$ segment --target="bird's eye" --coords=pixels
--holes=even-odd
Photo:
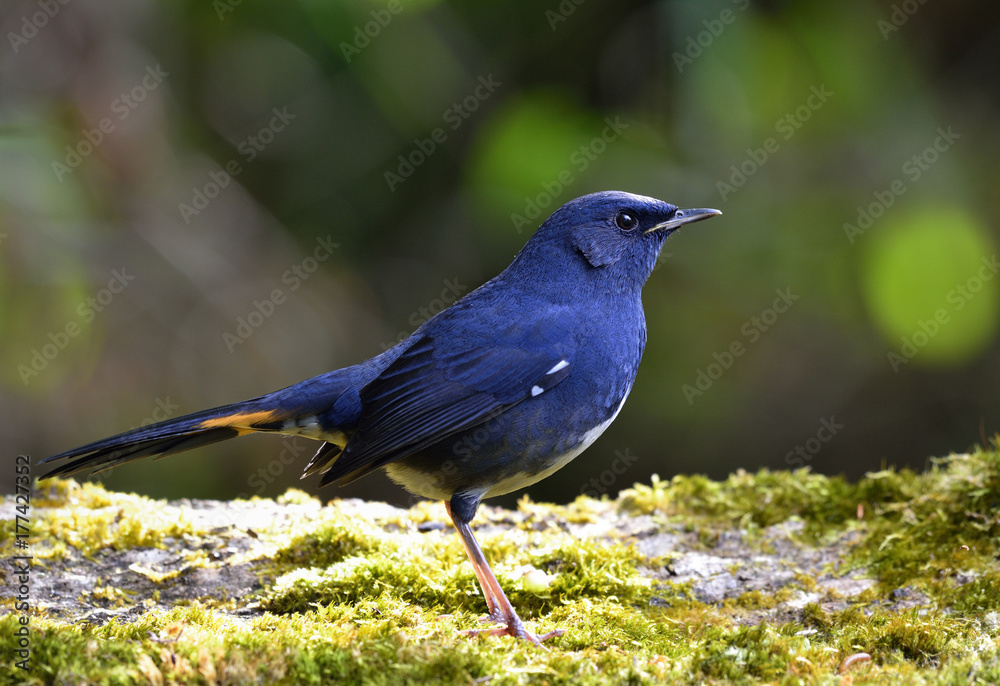
[[[635,215],[628,211],[622,211],[617,214],[616,219],[616,224],[622,231],[632,231],[638,226],[638,220]]]

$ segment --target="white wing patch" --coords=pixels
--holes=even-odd
[[[546,375],[550,375],[555,373],[569,366],[569,362],[567,360],[563,359],[553,366],[550,370],[546,372]]]
[[[532,398],[540,395],[544,392],[558,383],[564,378],[568,372],[549,379],[545,378],[557,374],[571,365],[566,359],[562,359],[546,372],[543,378],[540,382],[532,387],[530,393]]]

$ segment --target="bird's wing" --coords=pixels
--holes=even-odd
[[[419,339],[361,391],[363,410],[359,425],[343,452],[324,475],[322,485],[340,479],[342,484],[352,481],[394,460],[416,452],[460,431],[484,422],[526,399],[541,395],[567,377],[572,371],[574,340],[558,317],[546,317],[526,326],[516,322],[486,330],[473,331],[442,327],[421,333]]]

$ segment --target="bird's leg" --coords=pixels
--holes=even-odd
[[[505,626],[494,629],[462,631],[463,635],[479,635],[484,633],[492,635],[507,635],[527,640],[537,645],[542,641],[564,634],[563,630],[555,630],[539,636],[527,630],[501,588],[472,532],[469,522],[457,516],[452,510],[451,504],[447,500],[445,504],[449,515],[461,538],[463,545],[482,588],[492,620]]]

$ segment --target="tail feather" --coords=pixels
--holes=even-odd
[[[327,441],[306,469],[311,474],[329,467],[347,442],[361,414],[359,389],[367,383],[399,353],[394,349],[358,365],[332,371],[260,397],[179,417],[136,429],[73,449],[45,459],[41,463],[67,460],[40,478],[70,475],[90,469],[101,471],[132,460],[150,456],[158,458],[254,432],[273,432]]]
[[[122,443],[114,442],[114,438],[102,442],[103,446],[83,456],[77,451],[70,451],[42,461],[47,462],[51,460],[66,458],[76,458],[51,470],[40,478],[61,477],[92,469],[91,473],[97,473],[134,460],[149,456],[163,457],[179,452],[228,439],[239,435],[235,429],[218,428],[200,434],[173,436],[137,442],[128,439]]]
[[[41,463],[70,460],[46,473],[42,478],[70,475],[90,469],[99,472],[136,459],[152,456],[158,458],[258,431],[277,431],[284,425],[285,419],[279,410],[261,410],[261,399],[255,399],[187,415],[148,426],[135,429],[46,458]]]
[[[337,443],[328,441],[324,443],[306,466],[303,473],[300,478],[304,479],[315,474],[320,473],[328,469],[331,464],[338,458],[344,446]]]

